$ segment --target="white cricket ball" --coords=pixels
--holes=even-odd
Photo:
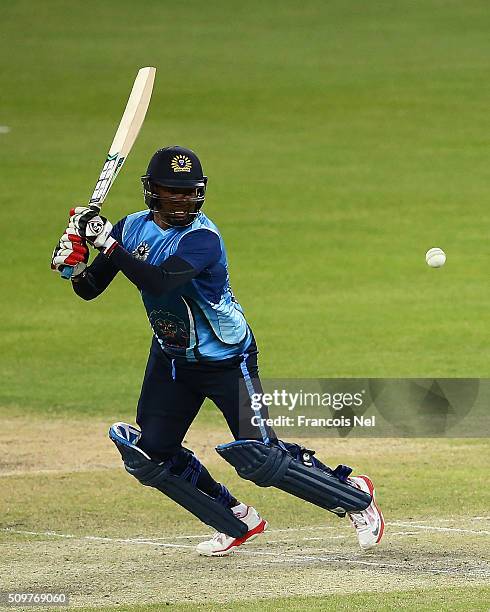
[[[437,268],[441,267],[445,264],[446,260],[446,254],[441,248],[435,247],[428,250],[426,254],[426,261],[429,266],[433,268]]]

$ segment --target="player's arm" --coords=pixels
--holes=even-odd
[[[112,266],[110,262],[101,254],[98,254],[91,265],[86,268],[82,273],[71,278],[74,292],[80,297],[85,300],[91,300],[99,296],[109,285],[117,274],[118,270]]]
[[[120,245],[117,239],[112,236],[112,226],[109,221],[87,208],[76,208],[73,222],[78,234],[84,237],[90,245],[100,250],[103,255],[117,271],[122,271],[124,275],[140,289],[154,295],[159,295],[171,291],[188,282],[207,267],[218,260],[221,254],[221,246],[218,236],[213,232],[206,229],[201,229],[191,232],[183,237],[175,254],[168,258],[159,265],[153,265],[135,258]]]
[[[72,284],[74,292],[80,297],[85,300],[89,300],[93,299],[102,293],[109,285],[118,273],[118,268],[114,267],[109,259],[100,252],[90,266],[89,266],[80,274],[72,277]],[[126,218],[125,216],[111,228],[109,236],[115,241],[122,242],[122,234]]]
[[[219,238],[215,233],[205,229],[200,229],[188,233],[181,239],[177,251],[159,265],[152,265],[135,258],[119,245],[107,256],[113,266],[122,271],[124,275],[140,289],[154,295],[159,295],[174,290],[190,281],[206,268],[218,260],[221,254],[221,248]]]
[[[102,254],[98,255],[91,265],[87,267],[89,256],[86,238],[81,235],[75,219],[76,211],[72,210],[70,214],[70,221],[68,226],[54,250],[50,267],[60,273],[67,264],[74,269],[71,278],[74,291],[85,300],[90,300],[101,294],[115,277],[118,271]],[[114,226],[110,225],[109,235],[114,242],[122,239],[122,232],[126,217]]]

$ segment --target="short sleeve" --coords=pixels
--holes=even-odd
[[[221,255],[221,246],[219,238],[215,232],[205,229],[197,229],[186,234],[180,241],[176,251],[174,254],[187,262],[197,271],[201,271],[218,261]]]
[[[120,244],[122,245],[122,235],[124,227],[127,217],[124,217],[124,218],[117,222],[113,227],[111,232],[111,236]]]

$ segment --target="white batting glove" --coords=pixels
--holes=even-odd
[[[56,271],[61,272],[65,266],[69,266],[73,267],[73,272],[71,278],[74,278],[82,273],[87,266],[89,255],[85,240],[78,235],[74,227],[70,224],[63,234],[53,252],[51,262],[51,269]]]
[[[75,229],[78,234],[86,239],[89,244],[94,247],[105,253],[112,249],[118,243],[110,235],[113,226],[106,218],[102,216],[95,210],[89,207],[77,207],[70,212],[71,218],[70,223]]]

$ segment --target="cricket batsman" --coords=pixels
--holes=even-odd
[[[257,407],[252,408],[252,396],[262,392],[258,371],[257,348],[253,333],[230,287],[225,246],[218,228],[201,210],[205,200],[207,180],[198,157],[192,150],[176,145],[156,151],[142,180],[146,209],[126,216],[114,225],[89,206],[71,209],[69,223],[53,253],[51,268],[62,273],[63,266],[73,266],[72,286],[75,293],[86,301],[101,295],[120,271],[139,290],[153,331],[153,337],[137,409],[136,427],[119,421],[110,427],[109,436],[119,450],[126,470],[144,485],[154,487],[217,531],[213,537],[197,545],[197,553],[208,556],[223,556],[267,530],[267,523],[254,508],[239,500],[222,484],[216,481],[192,451],[182,446],[185,435],[206,398],[210,398],[223,414],[235,441],[216,447],[217,452],[236,469],[238,475],[264,487],[275,487],[342,517],[347,515],[355,528],[361,549],[369,549],[380,543],[384,528],[383,516],[376,503],[373,484],[368,476],[350,476],[352,469],[342,464],[332,470],[314,457],[314,452],[294,443],[279,440],[272,429],[256,423]],[[89,245],[100,252],[89,266]]]

